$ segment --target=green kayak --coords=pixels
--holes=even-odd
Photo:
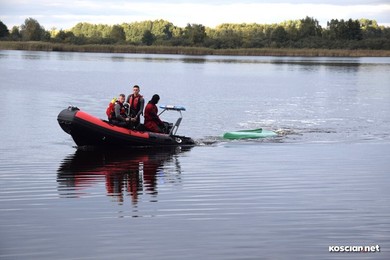
[[[273,137],[278,135],[276,133],[272,131],[266,130],[259,128],[261,129],[245,130],[241,130],[237,131],[229,132],[224,133],[223,138],[226,139],[253,139],[260,138]]]

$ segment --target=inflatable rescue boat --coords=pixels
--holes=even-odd
[[[191,146],[195,145],[194,140],[189,137],[176,135],[177,131],[182,119],[181,111],[185,110],[185,107],[169,106],[160,106],[163,110],[160,114],[168,110],[180,112],[180,116],[177,120],[175,124],[170,126],[165,133],[158,133],[129,129],[111,124],[108,121],[100,119],[80,110],[79,108],[71,106],[59,113],[57,120],[62,129],[68,134],[71,135],[77,146],[114,146],[119,147],[123,146],[136,147],[147,147],[170,146]]]

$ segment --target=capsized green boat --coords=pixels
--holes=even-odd
[[[261,129],[245,130],[241,130],[237,131],[229,132],[224,133],[223,138],[226,139],[234,140],[235,139],[255,139],[260,138],[273,137],[278,135],[276,133],[272,131],[266,130],[259,128]]]

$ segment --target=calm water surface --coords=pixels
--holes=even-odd
[[[4,108],[0,110],[0,126],[2,138],[0,149],[0,259],[291,259],[390,259],[390,155],[390,58],[330,58],[248,57],[112,54],[0,51],[0,101]],[[155,92],[161,95],[160,103],[182,105],[187,108],[179,133],[193,137],[199,144],[190,149],[107,151],[93,151],[77,150],[72,139],[61,130],[56,121],[59,112],[71,104],[104,119],[107,102],[121,92],[128,94],[135,83],[139,85],[147,101]],[[259,127],[275,131],[279,134],[276,138],[254,141],[223,141],[221,135],[226,131]],[[380,245],[381,253],[328,253],[331,245]],[[163,114],[166,121],[174,120],[176,115]]]

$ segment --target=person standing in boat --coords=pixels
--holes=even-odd
[[[120,94],[117,101],[115,103],[114,109],[111,116],[110,123],[114,124],[115,125],[125,127],[129,127],[130,122],[130,118],[127,115],[123,103],[124,105],[125,99],[125,94]]]
[[[163,130],[164,124],[161,120],[158,115],[158,109],[156,105],[160,99],[159,95],[155,94],[145,107],[145,112],[144,116],[145,120],[144,124],[146,128],[150,131],[159,133],[163,133]]]
[[[134,85],[133,90],[133,94],[130,94],[127,98],[127,102],[129,105],[129,114],[132,126],[135,128],[140,124],[140,119],[144,109],[144,99],[142,95],[140,93],[140,89],[138,85]]]

